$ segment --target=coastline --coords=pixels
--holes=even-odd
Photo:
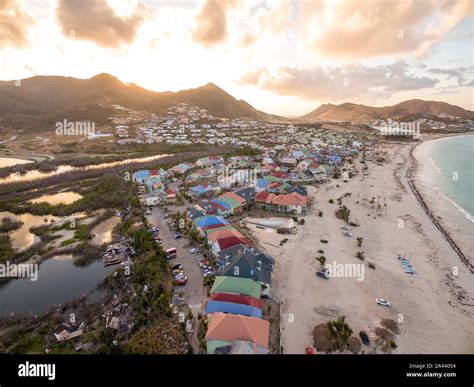
[[[362,349],[366,353],[384,353],[382,340],[377,334],[383,321],[388,319],[398,322],[399,333],[392,336],[398,346],[393,353],[474,353],[474,328],[472,324],[474,300],[474,285],[471,273],[466,266],[459,264],[459,258],[447,240],[442,237],[411,191],[408,181],[409,170],[414,174],[410,153],[415,144],[402,144],[386,145],[378,150],[386,153],[386,162],[382,164],[368,160],[369,176],[357,176],[344,183],[334,180],[318,188],[310,187],[309,194],[315,201],[303,225],[297,224],[295,234],[282,236],[271,230],[258,228],[250,223],[247,227],[251,235],[258,241],[258,245],[275,259],[272,295],[281,305],[280,331],[283,353],[302,354],[306,346],[314,344],[313,332],[315,327],[343,315],[355,334],[362,330],[367,332],[373,344]],[[364,279],[359,281],[355,278],[341,277],[324,280],[314,275],[321,267],[316,258],[323,254],[328,265],[339,264],[348,265],[359,264],[365,267]],[[340,227],[343,222],[334,215],[338,208],[337,197],[350,209],[350,218],[359,227],[349,227],[354,236],[350,239],[342,234]],[[416,272],[416,276],[406,275],[400,263],[399,255],[407,256]],[[378,297],[387,298],[392,304],[391,308],[383,308],[374,301]],[[360,250],[366,255],[364,260],[357,259],[356,254]],[[363,238],[362,247],[358,246],[356,238]],[[459,274],[453,274],[454,266],[459,266]],[[375,269],[369,268],[369,262],[375,264]]]
[[[447,222],[443,222],[441,216],[439,209],[433,209],[434,206],[429,206],[427,199],[427,192],[417,183],[422,177],[423,172],[421,166],[422,161],[425,163],[429,161],[421,155],[415,156],[415,152],[422,147],[419,147],[428,142],[443,139],[462,136],[473,136],[474,132],[469,134],[441,136],[432,137],[424,140],[413,146],[409,153],[410,157],[410,163],[406,174],[407,182],[411,190],[428,217],[450,245],[461,261],[469,269],[471,273],[474,273],[474,266],[468,256],[468,246],[462,246],[462,244],[455,235],[455,231]],[[454,205],[454,200],[452,200]]]

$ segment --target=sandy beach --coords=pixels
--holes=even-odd
[[[247,225],[260,246],[275,258],[272,293],[281,303],[281,343],[284,353],[304,353],[305,347],[313,345],[312,333],[315,326],[341,315],[345,316],[355,335],[365,329],[373,343],[362,348],[367,353],[380,352],[380,347],[373,344],[375,336],[374,329],[379,327],[382,319],[392,319],[399,323],[400,333],[393,338],[398,347],[392,353],[474,353],[474,285],[473,276],[423,210],[408,185],[407,172],[410,166],[413,144],[393,145],[386,147],[388,163],[379,164],[368,160],[369,175],[364,177],[362,173],[345,183],[334,180],[318,189],[311,187],[309,191],[314,203],[303,225],[297,225],[296,235],[279,235],[274,230],[258,228],[251,224]],[[317,250],[324,250],[327,264],[364,264],[364,279],[338,277],[325,280],[315,276],[321,265],[315,258],[321,255]],[[353,237],[345,237],[339,227],[345,223],[335,216],[340,196],[343,204],[350,209],[350,221],[357,223],[360,227],[350,227]],[[417,276],[406,275],[398,258],[399,254],[408,256]],[[378,305],[375,301],[379,296],[392,302],[391,309]],[[363,262],[354,256],[360,250],[366,255]],[[357,246],[357,237],[363,237],[362,247]],[[375,269],[369,268],[368,262],[375,263]],[[279,247],[281,240],[286,238],[287,242]],[[320,210],[324,213],[322,217],[317,216]],[[360,171],[362,164],[357,162],[357,166]],[[321,243],[322,238],[329,243]]]

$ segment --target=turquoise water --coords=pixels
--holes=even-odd
[[[435,142],[431,149],[430,155],[438,170],[440,185],[440,189],[448,200],[452,201],[456,208],[469,220],[474,221],[474,174],[473,170],[474,166],[474,136],[461,136],[443,139]]]

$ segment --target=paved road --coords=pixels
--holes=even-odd
[[[206,290],[202,283],[203,279],[201,270],[198,266],[198,262],[203,258],[200,253],[194,254],[190,254],[190,249],[198,246],[189,242],[184,238],[176,240],[174,237],[175,233],[171,230],[167,224],[167,219],[163,218],[165,213],[160,208],[156,207],[152,209],[152,214],[147,217],[149,221],[159,227],[159,236],[163,241],[162,246],[164,250],[175,246],[177,250],[177,258],[170,261],[171,264],[182,263],[185,274],[188,278],[187,284],[175,289],[184,298],[184,302],[188,304],[195,315],[200,312],[203,312],[203,308],[207,295]]]

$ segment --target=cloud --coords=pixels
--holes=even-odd
[[[301,38],[305,45],[320,54],[332,57],[345,58],[361,58],[411,52],[422,55],[446,33],[464,19],[473,15],[472,0],[412,0],[393,1],[381,0],[347,0],[336,2],[330,2],[307,0],[301,0],[300,20],[302,24]]]
[[[5,47],[9,46],[18,47],[25,47],[27,42],[26,35],[26,30],[32,23],[31,17],[23,11],[15,0],[0,0],[0,47]]]
[[[205,0],[196,17],[197,24],[192,34],[192,38],[195,42],[203,45],[207,47],[224,42],[228,35],[227,26],[227,13],[238,6],[239,4],[237,0]]]
[[[319,66],[308,68],[281,67],[276,73],[271,73],[265,68],[261,68],[243,75],[238,82],[243,85],[253,85],[274,92],[279,95],[294,96],[309,100],[318,100],[339,101],[347,99],[363,97],[374,100],[390,98],[393,93],[401,91],[412,91],[427,88],[433,88],[439,81],[438,79],[410,74],[411,67],[405,61],[398,61],[391,64],[372,67],[368,67],[359,63],[326,69]]]
[[[81,40],[87,40],[92,41],[103,47],[113,48],[118,47],[123,43],[131,43],[134,39],[138,29],[142,24],[146,18],[145,14],[146,9],[141,3],[129,17],[119,17],[109,5],[106,1],[61,0],[59,0],[56,13],[64,35],[74,37]]]
[[[441,68],[430,68],[426,71],[431,74],[446,76],[445,77],[452,82],[451,83],[452,87],[463,87],[472,85],[472,80],[465,79],[470,75],[471,79],[474,72],[474,66],[470,66],[468,67]]]

